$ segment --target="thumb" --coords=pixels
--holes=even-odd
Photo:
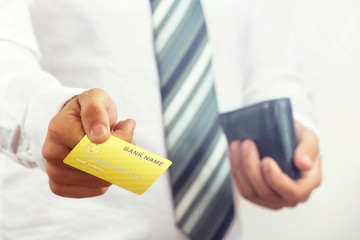
[[[110,129],[112,125],[116,123],[117,115],[116,107],[113,101],[106,93],[106,92],[100,89],[92,89],[85,92],[78,96],[78,101],[81,109],[80,113],[81,119],[85,133],[87,134],[92,142],[100,144],[106,141],[110,136]]]
[[[128,119],[124,121],[120,121],[114,126],[112,135],[119,138],[124,140],[130,143],[133,143],[134,145],[133,136],[136,123],[134,119]]]
[[[307,128],[299,124],[297,124],[296,128],[297,132],[298,142],[299,142],[296,150],[295,151],[295,164],[300,170],[304,170],[306,171],[310,170],[313,166],[318,154],[319,154],[318,143],[318,139],[314,132]]]

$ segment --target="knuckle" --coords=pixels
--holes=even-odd
[[[256,195],[254,191],[244,191],[242,194],[244,198],[248,200],[252,200]]]
[[[299,192],[295,191],[290,191],[289,193],[288,200],[292,202],[297,202],[301,201],[302,197],[302,196]]]
[[[266,199],[270,199],[274,197],[272,193],[270,191],[266,190],[261,190],[263,191],[259,191],[258,194],[261,198]]]
[[[53,183],[55,182],[50,181],[49,184],[50,189],[55,195],[62,196],[64,195],[62,188],[59,184]]]
[[[60,117],[61,116],[57,115],[56,116],[52,118],[49,124],[48,129],[48,135],[52,138],[57,139],[61,137],[64,133],[61,122]]]
[[[49,147],[47,143],[45,143],[42,149],[42,154],[43,158],[47,161],[53,162],[57,162],[59,159],[58,160],[58,156],[53,149],[50,147]]]
[[[295,208],[298,204],[299,203],[290,203],[290,205],[289,203],[287,207],[291,208]]]
[[[302,200],[301,198],[301,202],[305,203],[306,202],[309,200],[310,196],[309,194],[308,196],[305,196]]]
[[[59,170],[55,167],[48,164],[47,163],[46,169],[47,173],[52,184],[55,184],[64,177],[63,174],[61,174]]]
[[[272,186],[277,184],[277,180],[276,177],[274,177],[273,171],[269,171],[267,174],[265,179],[268,184],[268,185]]]
[[[82,109],[82,113],[86,115],[87,116],[91,116],[103,111],[103,107],[97,102],[96,101],[92,101],[90,102]]]
[[[42,149],[42,155],[45,160],[49,162],[56,163],[60,163],[66,156],[70,150],[66,151],[64,145],[63,145],[48,141],[45,141],[45,142]]]
[[[46,140],[42,148],[42,155],[45,160],[47,160],[52,157],[50,156],[51,154],[49,150],[49,148],[46,142]]]

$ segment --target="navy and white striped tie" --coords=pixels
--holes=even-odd
[[[219,124],[211,61],[211,55],[203,13],[199,0],[152,0],[153,20],[155,31],[155,47],[157,55],[162,97],[166,139],[169,157],[173,162],[170,172],[174,198],[176,221],[179,227],[192,239],[221,239],[231,224],[234,214],[234,208],[232,195],[230,171],[226,153],[227,143]]]

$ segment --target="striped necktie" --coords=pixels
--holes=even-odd
[[[219,124],[217,107],[211,63],[211,55],[203,13],[199,0],[152,0],[153,21],[155,29],[155,43],[161,87],[166,140],[169,158],[174,162],[170,172],[171,183],[173,191],[176,221],[178,226],[192,239],[221,239],[227,231],[232,221],[234,214],[230,171],[226,153],[227,143]]]

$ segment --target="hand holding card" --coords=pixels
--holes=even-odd
[[[46,169],[49,179],[49,187],[54,194],[65,197],[78,198],[92,197],[104,194],[108,189],[111,183],[71,167],[63,163],[63,160],[85,135],[88,135],[92,142],[99,144],[103,143],[112,135],[131,143],[133,140],[133,134],[135,127],[135,121],[131,119],[124,121],[117,122],[117,112],[115,104],[109,95],[104,91],[100,89],[91,89],[80,94],[70,99],[52,119],[49,124],[47,135],[43,147],[42,152],[46,165]]]

